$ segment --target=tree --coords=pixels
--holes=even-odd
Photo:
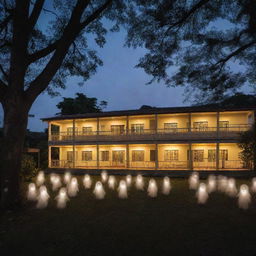
[[[193,0],[189,1],[179,0],[164,0],[156,1],[152,0],[150,1],[139,1],[139,7],[132,22],[127,25],[128,33],[126,44],[131,47],[139,47],[144,46],[147,50],[146,54],[141,58],[137,66],[144,69],[146,73],[152,75],[152,79],[150,82],[163,80],[167,86],[185,86],[188,98],[192,93],[199,102],[206,101],[214,102],[222,100],[223,96],[231,95],[238,90],[244,85],[250,85],[256,93],[255,80],[256,82],[256,18],[256,0],[225,0],[221,1],[209,0]]]
[[[66,0],[56,0],[45,2],[45,0],[0,0],[0,101],[4,109],[3,142],[4,147],[1,147],[0,172],[0,199],[2,208],[13,208],[20,204],[20,183],[19,174],[21,167],[21,158],[28,118],[28,113],[34,101],[42,92],[47,91],[51,94],[55,94],[57,87],[65,88],[65,77],[76,76],[81,77],[83,82],[96,72],[98,66],[102,65],[100,58],[96,55],[96,51],[88,46],[87,38],[94,39],[99,47],[103,47],[107,31],[102,22],[103,18],[110,20],[113,24],[112,30],[118,30],[119,24],[130,15],[127,7],[131,8],[129,1],[113,0],[78,0],[74,1]]]
[[[239,146],[242,150],[241,155],[241,159],[246,163],[248,167],[252,167],[251,163],[252,164],[253,162],[254,169],[256,172],[256,127],[254,124],[251,129],[242,133],[241,134],[240,143],[239,141]]]
[[[88,113],[95,113],[100,112],[107,106],[107,102],[105,101],[101,101],[98,105],[97,98],[90,98],[86,96],[87,95],[81,93],[77,93],[75,98],[65,98],[64,96],[63,101],[62,101],[57,104],[57,108],[61,110],[60,114],[63,115],[81,114]]]

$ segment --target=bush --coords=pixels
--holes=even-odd
[[[36,176],[39,170],[40,169],[36,168],[36,163],[33,157],[29,155],[25,154],[22,157],[21,175],[21,178],[25,181],[31,181],[32,178]]]

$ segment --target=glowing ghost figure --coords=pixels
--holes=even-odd
[[[230,178],[230,180],[229,178],[227,182],[226,191],[227,195],[229,195],[231,197],[235,197],[237,194],[236,182],[234,178]]]
[[[127,185],[125,181],[123,180],[121,180],[119,184],[119,186],[117,190],[118,190],[118,194],[119,198],[123,199],[128,198],[127,187]]]
[[[60,188],[62,184],[61,185],[61,180],[59,176],[57,175],[55,175],[52,179],[52,190],[55,191]]]
[[[189,178],[189,187],[190,189],[194,189],[194,190],[198,188],[199,182],[199,174],[196,172],[194,172],[194,174],[193,172]]]
[[[158,188],[155,180],[154,179],[150,179],[149,182],[148,188],[147,193],[148,191],[148,196],[152,197],[153,198],[157,197]]]
[[[39,193],[37,199],[37,203],[36,207],[39,209],[42,209],[47,207],[49,198],[50,197],[47,191],[47,188],[45,186],[41,186],[39,189]]]
[[[221,192],[226,192],[228,183],[228,181],[227,177],[220,175],[218,178],[218,190]]]
[[[256,193],[256,177],[254,177],[253,179],[252,177],[251,191],[254,193]]]
[[[108,173],[106,171],[102,171],[101,174],[101,176],[102,182],[106,182],[108,178]]]
[[[205,183],[200,183],[196,195],[198,202],[198,204],[205,204],[208,199],[208,196],[207,187]]]
[[[130,186],[132,183],[132,176],[131,175],[127,175],[126,178],[126,182],[127,186]]]
[[[77,178],[73,177],[67,187],[68,195],[71,197],[75,197],[77,194],[79,190],[79,188]]]
[[[109,176],[108,183],[109,188],[114,190],[115,189],[116,181],[115,177],[113,176]]]
[[[66,207],[67,202],[69,199],[67,193],[67,189],[63,187],[64,188],[61,188],[58,194],[55,199],[57,200],[57,208],[62,209]]]
[[[52,184],[54,180],[56,176],[56,174],[55,173],[51,173],[50,176],[50,181]]]
[[[96,181],[95,187],[93,192],[95,195],[96,199],[104,199],[105,195],[106,194],[102,184],[99,180],[97,183]]]
[[[169,194],[171,190],[171,185],[169,177],[164,177],[163,182],[162,193],[165,195],[169,195]]]
[[[251,201],[251,197],[248,186],[244,184],[240,186],[240,190],[238,196],[238,204],[239,208],[246,209],[244,210],[248,209],[249,205]]]
[[[34,183],[30,183],[28,186],[27,197],[28,200],[32,201],[36,201],[37,199],[37,192],[36,185]]]
[[[86,189],[90,189],[92,184],[92,181],[90,175],[86,174],[85,175],[83,181],[84,188]]]
[[[40,171],[37,176],[36,181],[37,186],[41,186],[45,181],[45,176],[43,171]]]
[[[70,172],[65,172],[64,177],[64,182],[65,184],[69,184],[71,180],[71,176]]]
[[[207,189],[208,193],[211,193],[215,191],[216,189],[217,184],[216,179],[217,178],[213,175],[209,175],[207,182]]]
[[[136,185],[137,190],[144,190],[144,183],[142,175],[138,174],[140,175],[137,175],[135,182],[135,187]]]

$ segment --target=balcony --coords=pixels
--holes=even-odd
[[[239,138],[239,134],[242,132],[250,129],[250,125],[239,124],[235,125],[230,125],[227,127],[220,127],[219,129],[216,127],[188,128],[155,129],[144,129],[139,131],[129,130],[125,130],[121,132],[105,131],[92,131],[85,133],[81,131],[76,131],[72,134],[68,132],[53,133],[49,135],[49,141],[51,145],[64,144],[71,144],[73,143],[78,144],[98,142],[128,142],[133,141],[137,142],[146,141],[172,141],[201,140],[207,140],[209,141],[218,139],[235,140]]]

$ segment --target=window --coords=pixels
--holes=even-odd
[[[92,161],[92,151],[82,151],[82,161]]]
[[[227,130],[229,126],[229,121],[219,121],[219,129],[222,130]]]
[[[208,121],[202,121],[198,122],[194,122],[193,125],[194,130],[199,131],[207,131],[208,125]]]
[[[100,157],[101,161],[109,161],[109,151],[101,151],[100,153]]]
[[[67,135],[73,135],[73,127],[67,127]]]
[[[178,161],[179,157],[179,153],[178,150],[165,150],[164,155],[164,160],[167,161]]]
[[[171,132],[177,132],[177,130],[178,124],[176,123],[164,123],[164,130]]]
[[[133,124],[132,123],[131,128],[132,133],[143,133],[144,129],[144,124]]]
[[[133,150],[132,153],[132,160],[133,162],[138,161],[144,161],[144,150]]]
[[[196,162],[203,162],[204,160],[204,150],[193,150],[193,161]]]
[[[208,161],[211,162],[215,162],[216,160],[216,150],[215,149],[212,149],[208,150]]]
[[[125,151],[123,150],[116,150],[112,152],[112,161],[116,163],[124,163],[124,157]]]
[[[150,161],[155,161],[156,159],[156,150],[150,150]]]
[[[114,134],[124,134],[124,129],[125,131],[124,125],[111,125],[111,132]]]
[[[83,127],[82,130],[83,135],[88,135],[92,134],[92,127],[90,126],[86,126],[88,127]]]
[[[228,161],[228,150],[226,149],[221,149],[219,153],[219,156],[220,160],[224,161]]]

